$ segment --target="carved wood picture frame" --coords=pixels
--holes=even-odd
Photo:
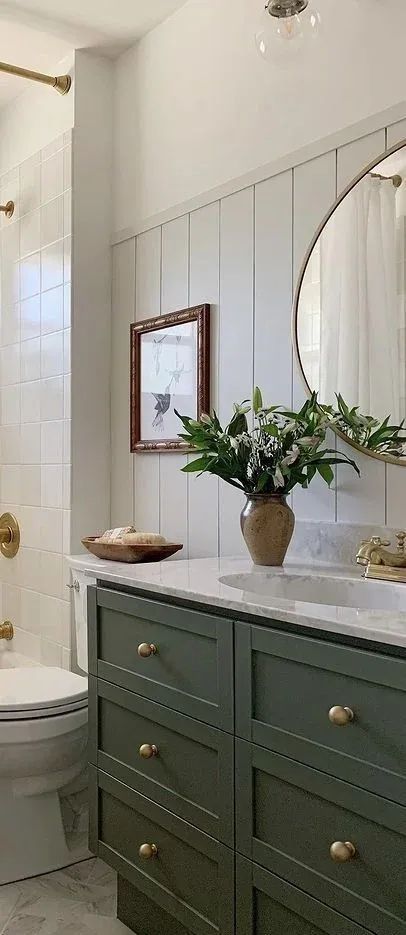
[[[161,337],[157,345],[163,344],[165,337],[162,332],[173,329],[178,331],[177,340],[180,346],[183,337],[179,333],[179,325],[196,324],[194,337],[196,341],[196,349],[194,357],[196,369],[196,390],[195,411],[180,413],[198,418],[203,414],[210,411],[210,305],[203,304],[165,315],[137,322],[131,325],[130,396],[130,452],[160,452],[191,451],[190,447],[177,437],[165,437],[165,416],[171,411],[173,404],[172,388],[179,386],[182,375],[182,369],[169,371],[167,377],[169,384],[163,392],[142,392],[143,342],[143,337],[154,332],[160,333]],[[156,414],[152,420],[150,438],[142,431],[143,419],[142,407],[146,400]],[[155,358],[155,367],[160,367],[159,349],[154,348]],[[175,395],[174,407],[178,408]],[[183,429],[179,421],[179,432]],[[161,431],[164,437],[158,437]],[[172,376],[169,381],[170,372]]]

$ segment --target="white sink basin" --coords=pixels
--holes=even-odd
[[[333,576],[325,574],[310,573],[306,575],[285,570],[268,572],[258,570],[251,573],[232,574],[220,578],[221,584],[264,598],[297,602],[376,611],[406,611],[406,584],[396,584],[365,579],[357,576]]]

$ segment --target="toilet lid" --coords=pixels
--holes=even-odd
[[[54,667],[33,666],[35,667],[0,669],[0,720],[21,718],[44,717],[56,714],[61,714],[77,710],[86,706],[88,687],[87,679],[74,673]]]

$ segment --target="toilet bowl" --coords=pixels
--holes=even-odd
[[[72,863],[72,856],[67,843],[62,817],[60,799],[81,776],[85,780],[87,737],[87,678],[58,668],[37,666],[33,667],[2,669],[0,681],[0,820],[1,835],[0,858],[0,885],[54,870]]]

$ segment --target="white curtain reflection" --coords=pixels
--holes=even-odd
[[[393,421],[400,421],[400,373],[398,341],[398,310],[396,268],[396,191],[391,181],[381,180],[367,175],[343,201],[324,229],[321,239],[321,312],[320,347],[320,398],[328,403],[334,401],[336,390],[340,391],[347,403],[359,406],[362,412],[382,419],[390,414]]]

